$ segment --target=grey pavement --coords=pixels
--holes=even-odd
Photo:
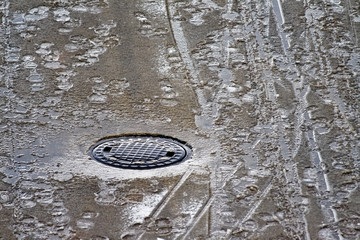
[[[360,238],[360,137],[360,42],[360,2],[355,0],[80,0],[0,0],[0,239],[55,239],[193,240],[248,239],[288,239],[355,240]],[[88,149],[101,139],[126,134],[157,134],[176,138],[188,143],[192,149],[191,158],[174,165],[146,170],[122,169],[103,164],[90,158]]]

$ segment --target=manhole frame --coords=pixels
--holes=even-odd
[[[91,160],[94,160],[99,163],[115,168],[121,169],[144,170],[149,170],[157,168],[176,166],[184,162],[192,157],[193,151],[191,145],[186,142],[176,138],[164,135],[156,134],[147,134],[143,133],[139,134],[135,133],[129,134],[115,135],[104,137],[100,139],[94,143],[92,145],[89,149],[88,154]],[[93,153],[94,149],[95,149],[102,144],[112,140],[132,138],[132,137],[137,138],[149,138],[160,139],[171,142],[177,145],[184,150],[184,157],[171,163],[167,164],[151,166],[141,167],[141,165],[117,166],[110,164],[109,161],[102,161],[99,159],[97,159]]]

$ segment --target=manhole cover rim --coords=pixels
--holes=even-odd
[[[191,157],[192,153],[192,147],[187,143],[183,141],[176,138],[162,135],[155,135],[147,134],[149,135],[141,134],[131,134],[125,135],[111,136],[103,138],[99,140],[90,147],[89,152],[91,159],[103,164],[113,167],[118,168],[126,169],[143,170],[157,168],[174,166],[179,164],[187,160]],[[147,142],[149,140],[160,141],[162,142],[161,147],[163,144],[174,145],[181,149],[183,153],[180,158],[171,159],[172,155],[169,160],[158,161],[151,164],[146,164],[147,161],[141,160],[145,163],[143,164],[123,163],[111,161],[111,160],[106,158],[105,154],[101,155],[104,157],[95,156],[97,155],[93,152],[103,144],[117,141],[119,142],[127,141],[135,139],[137,141],[143,141]],[[119,159],[119,161],[127,161],[129,160]],[[174,156],[176,151],[175,151]]]

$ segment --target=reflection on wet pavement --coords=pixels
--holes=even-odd
[[[0,239],[223,239],[358,239],[360,235],[359,147],[360,63],[359,56],[360,2],[353,0],[300,1],[206,0],[146,0],[126,1],[104,0],[2,0],[0,4],[0,115]],[[164,168],[139,171],[109,167],[93,160],[88,155],[90,146],[103,137],[127,134],[145,133],[165,135],[184,140],[194,148],[192,158],[182,163]]]

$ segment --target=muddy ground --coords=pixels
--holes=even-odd
[[[360,1],[353,0],[122,0],[1,0],[0,5],[0,66],[0,239],[141,239],[145,240],[202,239],[360,239],[360,229],[359,146],[360,53],[359,49],[360,17]],[[185,141],[192,146],[192,158],[177,165],[151,170],[127,170],[110,167],[90,159],[88,153],[90,146],[103,137],[127,133],[147,133],[171,136]]]

